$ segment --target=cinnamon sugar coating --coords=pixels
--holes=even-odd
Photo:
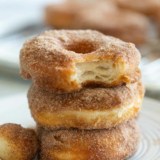
[[[45,131],[43,129],[39,129],[39,132],[41,132],[41,146],[40,159],[43,160],[123,160],[133,155],[137,149],[139,142],[139,130],[137,126],[136,125],[135,121],[130,121],[128,122],[111,129],[107,130],[79,130],[73,129],[69,130]]]
[[[5,125],[0,125],[0,159],[5,160],[33,160],[33,158],[35,158],[38,148],[38,140],[34,131],[30,129],[25,129],[20,126],[21,125],[13,124],[3,124]]]
[[[85,86],[95,85],[105,87],[111,87],[120,85],[126,83],[136,82],[141,76],[138,66],[140,62],[140,53],[132,43],[127,43],[115,38],[108,36],[106,36],[96,31],[88,30],[58,30],[54,30],[52,31],[47,31],[40,35],[26,42],[21,50],[20,59],[20,68],[22,77],[26,79],[32,79],[35,84],[41,88],[45,88],[47,90],[53,90],[66,92],[70,92],[81,89]],[[86,65],[86,68],[82,67]]]
[[[108,128],[113,127],[122,123],[137,116],[141,108],[141,105],[144,94],[144,89],[141,82],[136,83],[112,88],[85,88],[77,92],[68,93],[62,94],[58,94],[54,92],[48,92],[37,87],[37,86],[32,85],[28,93],[28,100],[30,109],[33,117],[37,123],[45,128],[53,129],[56,128],[70,128],[93,129],[97,129]]]

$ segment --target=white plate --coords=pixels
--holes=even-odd
[[[140,126],[142,134],[141,143],[137,152],[130,160],[160,160],[160,104],[156,101],[146,98],[145,98],[142,111],[139,119],[138,122]],[[30,115],[29,108],[28,110],[27,104],[26,93],[19,95],[3,99],[0,100],[0,124],[12,122],[13,123],[18,123],[25,127],[35,127],[35,124],[33,120]]]

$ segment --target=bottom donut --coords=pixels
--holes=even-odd
[[[80,130],[76,129],[64,130],[48,131],[41,128],[38,129],[41,141],[41,145],[40,160],[123,160],[133,155],[136,151],[138,147],[140,134],[139,135],[139,130],[134,120],[128,122],[111,129],[93,130]]]

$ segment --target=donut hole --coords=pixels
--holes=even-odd
[[[66,46],[66,48],[68,51],[72,51],[76,53],[83,54],[91,53],[92,52],[96,50],[96,47],[94,43],[93,42],[85,41],[81,41],[79,42],[75,42]]]

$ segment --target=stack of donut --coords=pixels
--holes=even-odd
[[[139,141],[139,131],[137,126],[135,120],[139,113],[144,93],[144,89],[141,80],[141,73],[139,68],[140,58],[140,54],[133,43],[127,43],[117,39],[92,30],[50,30],[26,42],[21,50],[20,58],[21,72],[22,77],[26,79],[32,79],[33,83],[28,92],[28,100],[31,113],[37,124],[39,138],[41,143],[40,156],[40,160],[122,160],[127,158],[134,154],[137,149]]]

